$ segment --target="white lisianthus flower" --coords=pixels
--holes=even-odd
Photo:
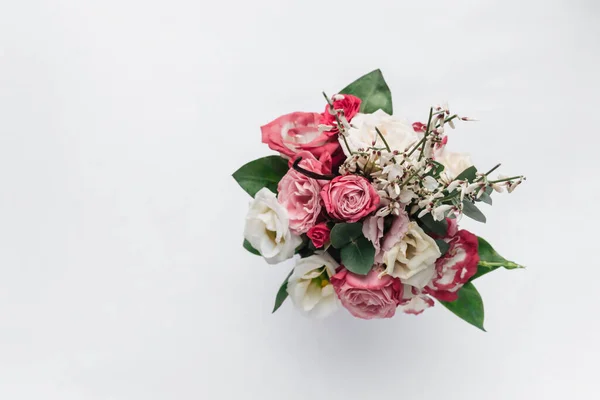
[[[328,316],[338,309],[340,304],[339,300],[330,281],[331,276],[335,274],[338,263],[327,253],[317,253],[313,255],[305,258],[299,259],[292,274],[288,280],[287,291],[293,303],[303,314],[317,318],[324,318]]]
[[[435,241],[429,236],[418,226],[416,222],[413,221],[408,224],[408,229],[405,235],[395,244],[383,252],[383,261],[386,266],[385,273],[400,279],[404,283],[415,287],[421,289],[429,283],[435,274],[435,262],[442,255]]]
[[[435,161],[439,162],[445,167],[443,172],[449,180],[455,179],[458,175],[468,168],[473,166],[469,153],[461,153],[448,151],[444,149],[435,155]]]
[[[257,192],[254,199],[251,203],[247,216],[244,234],[245,238],[265,259],[270,264],[276,264],[292,257],[293,257],[296,248],[302,241],[300,237],[291,233],[289,227],[289,220],[287,210],[281,205],[277,201],[276,195],[267,188],[264,188]]]
[[[406,121],[389,115],[381,109],[371,114],[366,114],[358,113],[351,121],[352,126],[348,131],[346,135],[346,139],[351,150],[355,151],[373,146],[375,140],[375,147],[385,148],[385,145],[378,134],[375,128],[379,129],[392,151],[396,150],[402,152],[407,148],[418,141],[419,137],[411,125]],[[344,139],[340,137],[339,141],[346,156],[351,156],[345,144]]]

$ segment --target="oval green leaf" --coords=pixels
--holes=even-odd
[[[440,303],[460,318],[474,326],[484,331],[484,308],[482,299],[480,295],[473,284],[469,282],[464,285],[458,292],[458,300],[451,302],[440,301]]]
[[[330,234],[330,238],[332,246],[338,249],[340,249],[350,242],[352,240],[357,238],[362,235],[362,223],[337,223],[332,229]]]
[[[279,156],[268,156],[250,162],[246,164],[233,173],[233,177],[244,190],[253,197],[261,189],[265,187],[275,193],[277,192],[277,186],[282,177],[286,174],[289,169],[287,160]]]
[[[350,94],[360,98],[361,102],[360,112],[364,113],[372,113],[380,109],[391,115],[393,114],[392,99],[391,92],[383,77],[382,71],[377,69],[361,77],[340,91],[341,94]]]
[[[371,242],[363,236],[353,240],[341,249],[340,253],[342,264],[351,272],[361,275],[365,275],[369,273],[374,263],[375,249]]]

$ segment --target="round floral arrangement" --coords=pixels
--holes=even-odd
[[[393,115],[391,93],[380,71],[376,70],[357,80],[331,97],[323,94],[327,103],[322,113],[296,112],[282,116],[262,127],[262,141],[279,154],[251,161],[232,175],[243,189],[253,197],[246,219],[244,247],[250,252],[261,256],[271,265],[296,257],[296,263],[277,293],[273,313],[288,297],[304,315],[323,318],[342,308],[361,319],[390,318],[398,311],[409,314],[419,314],[434,304],[434,299],[464,320],[483,330],[484,313],[482,300],[473,283],[475,279],[500,267],[515,269],[521,266],[500,256],[487,241],[458,226],[463,215],[483,223],[487,220],[477,205],[484,203],[492,205],[492,192],[511,192],[526,179],[521,175],[492,177],[499,164],[482,173],[472,164],[469,155],[448,150],[448,128],[455,129],[456,124],[474,119],[451,113],[446,105],[437,105],[430,108],[426,119],[412,123]]]

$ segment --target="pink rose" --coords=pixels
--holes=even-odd
[[[332,218],[346,222],[357,222],[362,218],[375,211],[380,202],[379,196],[368,180],[358,175],[347,175],[345,176],[339,176],[335,178],[321,190],[321,195],[328,213]]]
[[[293,234],[300,235],[306,232],[315,225],[322,209],[321,205],[320,192],[326,181],[318,180],[308,177],[292,168],[280,180],[278,187],[278,202],[287,210],[289,218],[289,227]],[[326,153],[321,160],[317,160],[310,152],[299,152],[296,157],[302,157],[299,166],[309,171],[321,174],[331,174],[331,157]]]
[[[330,281],[343,306],[354,316],[362,319],[385,318],[391,318],[395,313],[396,307],[401,303],[403,295],[403,286],[399,279],[386,275],[379,278],[378,276],[381,272],[379,268],[374,268],[365,276],[357,275],[342,267],[335,275],[331,277]]]
[[[314,226],[308,230],[307,235],[311,240],[315,247],[316,248],[322,248],[326,242],[330,241],[330,230],[326,223],[321,223]]]
[[[477,272],[479,259],[478,250],[478,240],[476,236],[465,230],[460,230],[452,237],[446,240],[450,246],[446,254],[437,260],[435,267],[436,271],[432,280],[425,289],[426,292],[441,301],[455,301],[458,297],[457,291]]]
[[[330,137],[317,129],[321,118],[321,114],[315,113],[296,112],[284,115],[269,123],[261,127],[262,137],[262,142],[267,144],[271,149],[279,152],[283,155],[292,158],[299,152],[304,150],[308,151],[318,158],[325,154],[331,155],[334,159],[339,158],[339,154],[341,150],[337,137]]]
[[[352,95],[344,94],[342,95],[336,95],[343,97],[342,99],[333,101],[333,105],[334,109],[341,109],[344,111],[344,115],[347,121],[350,122],[354,116],[358,113],[360,109],[361,99]],[[339,132],[335,115],[330,113],[330,106],[326,104],[325,111],[321,115],[320,124],[328,125],[333,127],[333,129],[324,132],[326,135],[331,136],[337,135]]]

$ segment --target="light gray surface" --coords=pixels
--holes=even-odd
[[[0,399],[54,399],[332,399],[473,399],[592,398],[596,396],[599,349],[598,286],[598,116],[600,7],[596,1],[411,1],[342,2],[261,0],[230,2],[122,0],[3,1],[0,7]],[[259,126],[284,113],[299,110],[322,111],[321,89],[332,93],[360,75],[380,66],[393,90],[395,110],[411,119],[424,119],[429,105],[448,99],[452,110],[482,119],[458,130],[450,137],[452,149],[470,151],[482,169],[503,161],[506,173],[525,173],[530,179],[511,196],[496,196],[494,208],[486,208],[489,224],[465,223],[466,227],[489,239],[503,255],[529,266],[526,271],[500,271],[481,279],[477,284],[485,302],[487,335],[465,324],[438,305],[421,316],[370,322],[353,319],[345,311],[321,323],[303,318],[288,303],[275,315],[269,314],[275,293],[290,265],[271,267],[240,247],[247,197],[229,176],[240,164],[270,153],[260,142]]]

